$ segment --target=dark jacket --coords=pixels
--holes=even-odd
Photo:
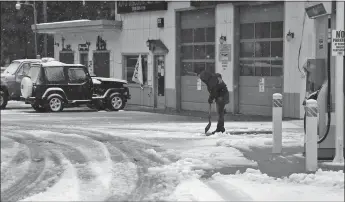
[[[225,104],[229,103],[229,93],[226,84],[222,81],[221,76],[220,74],[213,74],[209,72],[205,71],[204,71],[200,73],[200,78],[207,86],[207,88],[210,94],[209,96],[209,100],[212,101],[213,101],[215,98],[217,103],[218,98],[222,97],[225,103]]]

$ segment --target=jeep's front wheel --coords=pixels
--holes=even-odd
[[[110,96],[108,102],[108,109],[111,111],[117,111],[123,109],[125,106],[125,102],[123,98],[118,94],[114,94]]]
[[[48,98],[46,105],[46,107],[47,111],[54,112],[61,112],[63,109],[63,99],[59,96],[55,95]]]
[[[7,105],[8,101],[8,97],[6,93],[6,92],[1,89],[0,92],[0,109],[5,109]]]

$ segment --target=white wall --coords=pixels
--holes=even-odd
[[[160,39],[166,46],[170,50],[166,57],[166,73],[165,82],[166,88],[175,89],[175,62],[176,38],[175,34],[176,30],[175,15],[175,9],[177,9],[189,7],[190,2],[168,2],[168,11],[139,12],[135,13],[122,14],[121,16],[117,15],[116,19],[122,19],[123,23],[123,27],[119,43],[121,53],[148,53],[149,51],[146,45],[146,41],[149,39]],[[164,28],[157,28],[157,18],[162,17],[164,18]],[[152,64],[148,64],[149,73],[148,74],[148,81],[152,80],[153,73],[152,72]],[[117,54],[115,58],[115,63],[122,63],[122,59],[121,54]]]
[[[284,93],[300,93],[300,117],[303,118],[304,110],[302,104],[303,100],[305,96],[305,78],[302,78],[302,74],[299,72],[302,71],[303,73],[303,66],[307,58],[311,58],[315,57],[315,42],[314,25],[314,21],[308,18],[308,17],[305,13],[304,6],[304,2],[285,2],[285,16],[284,29],[285,31],[284,38],[289,31],[294,32],[294,38],[289,42],[285,40],[284,59]],[[298,58],[299,50],[301,44],[301,49],[299,59]],[[304,30],[303,29],[303,21],[305,17]],[[302,29],[303,31],[303,37],[302,34]]]
[[[117,63],[116,59],[115,61],[116,55],[122,54],[118,51],[117,44],[119,43],[119,39],[120,31],[93,31],[95,32],[75,33],[71,33],[55,34],[54,37],[55,42],[59,43],[59,46],[54,46],[54,57],[59,61],[59,53],[62,49],[62,40],[61,42],[62,35],[65,39],[64,45],[70,44],[73,52],[74,50],[74,63],[80,63],[79,57],[78,44],[83,44],[87,42],[87,41],[91,43],[89,49],[89,53],[88,60],[92,62],[89,71],[93,71],[93,52],[96,48],[97,36],[101,36],[103,40],[105,40],[107,44],[107,50],[110,50],[110,76],[116,78],[122,78],[122,68],[121,63]]]
[[[215,50],[216,50],[215,54],[216,64],[216,72],[218,72],[222,74],[224,82],[226,83],[229,91],[233,91],[233,68],[234,53],[233,46],[234,24],[234,8],[232,4],[221,4],[216,6],[216,45]],[[228,64],[228,68],[224,70],[220,61],[219,60],[219,38],[222,36],[226,36],[227,40],[228,41],[224,42],[231,45],[231,60]]]
[[[221,73],[224,81],[226,84],[229,91],[233,91],[234,71],[234,47],[233,43],[234,35],[234,9],[233,4],[221,4],[216,6],[215,18],[216,24],[216,41],[215,54],[216,64],[215,62],[216,68],[216,72]],[[228,65],[227,69],[223,69],[222,64],[219,60],[219,40],[221,36],[226,36],[227,40],[228,41],[224,42],[231,45],[231,61],[227,63],[229,64]],[[231,104],[227,104],[225,108],[229,111],[233,111],[232,110]]]

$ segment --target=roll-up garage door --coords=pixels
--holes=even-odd
[[[181,66],[181,106],[182,110],[189,110],[204,111],[208,110],[208,102],[207,104],[208,93],[205,85],[203,83],[201,91],[197,89],[197,73],[206,70],[211,72],[215,72],[215,9],[202,9],[200,10],[181,12],[181,28],[180,32],[181,40]]]
[[[239,66],[240,70],[239,87],[239,110],[241,114],[264,115],[271,116],[272,112],[272,95],[275,93],[282,93],[283,77],[283,54],[284,32],[283,26],[284,24],[284,4],[272,4],[257,6],[244,6],[240,7],[240,37],[239,42],[240,51]]]

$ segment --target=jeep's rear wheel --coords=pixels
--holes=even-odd
[[[45,112],[46,110],[43,106],[35,104],[31,104],[32,107],[35,111],[40,112]]]
[[[63,101],[61,97],[57,96],[54,96],[50,97],[47,101],[46,108],[48,111],[55,112],[61,112],[63,109]]]
[[[108,109],[111,111],[117,111],[123,109],[125,105],[125,102],[123,98],[118,94],[114,94],[109,97],[108,104]]]
[[[0,92],[0,109],[5,109],[7,105],[8,101],[8,97],[6,93],[6,92],[1,89]]]

